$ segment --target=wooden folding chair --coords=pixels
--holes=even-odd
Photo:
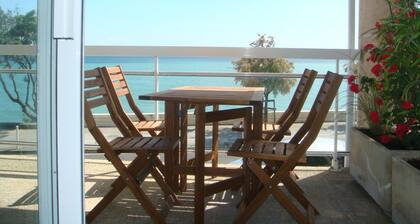
[[[167,198],[171,199],[174,204],[180,204],[172,189],[165,182],[158,168],[162,169],[163,165],[157,156],[161,153],[172,151],[178,146],[178,140],[160,136],[150,137],[132,136],[128,128],[119,116],[108,94],[99,69],[96,69],[85,72],[85,92],[84,90],[85,119],[86,125],[92,135],[99,145],[98,152],[104,153],[106,158],[110,161],[120,175],[112,184],[112,188],[92,210],[87,216],[87,223],[92,222],[95,217],[127,186],[140,204],[155,223],[165,223],[164,219],[156,209],[151,201],[139,186],[150,173],[161,188]],[[124,137],[117,137],[109,142],[97,126],[91,110],[101,106],[106,106],[115,125]],[[127,167],[118,156],[123,153],[132,153],[137,156]]]
[[[274,140],[279,141],[286,135],[291,135],[289,128],[291,127],[298,117],[300,113],[306,99],[309,93],[313,83],[318,73],[314,70],[305,69],[294,94],[290,102],[288,107],[279,119],[274,123],[264,123],[262,128],[265,140]],[[243,126],[241,121],[232,127],[233,131],[243,132]]]
[[[147,120],[140,110],[137,106],[133,98],[129,88],[126,81],[125,76],[120,66],[119,65],[112,67],[102,67],[101,70],[102,76],[109,91],[109,94],[113,102],[118,113],[125,124],[129,127],[133,124],[136,130],[129,130],[135,133],[137,130],[141,132],[148,132],[151,136],[155,136],[158,134],[157,132],[163,133],[165,126],[164,121],[160,120]],[[138,120],[133,122],[126,113],[120,101],[120,97],[125,97],[127,101],[129,106],[136,116]]]
[[[303,125],[288,143],[283,143],[275,141],[245,139],[237,139],[227,154],[244,158],[244,166],[246,178],[243,188],[244,196],[239,213],[236,219],[236,223],[245,223],[267,198],[271,194],[294,218],[299,223],[313,223],[314,217],[318,212],[305,196],[303,191],[298,185],[290,174],[293,170],[297,163],[305,161],[305,154],[307,150],[316,138],[329,111],[331,105],[337,93],[342,80],[342,76],[329,72],[325,78],[309,114]],[[306,212],[306,216],[278,186],[281,181],[285,187]],[[264,168],[260,168],[262,164],[266,164]]]

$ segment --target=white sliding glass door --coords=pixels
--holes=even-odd
[[[81,94],[82,62],[82,18],[82,0],[0,0],[0,223],[84,223],[83,198],[82,123],[82,98]]]

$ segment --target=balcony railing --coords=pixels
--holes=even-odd
[[[159,77],[183,76],[198,77],[267,77],[290,78],[300,78],[301,74],[265,73],[223,72],[191,71],[160,71],[160,66],[159,59],[167,57],[180,57],[233,58],[277,58],[300,59],[318,59],[331,60],[335,61],[335,70],[332,72],[341,73],[346,79],[347,75],[343,73],[339,66],[343,62],[350,62],[357,52],[353,50],[341,49],[303,49],[281,48],[238,48],[216,47],[164,47],[122,46],[87,46],[85,49],[85,56],[140,57],[149,57],[153,58],[153,70],[128,70],[124,72],[130,76],[149,76],[154,78],[154,92],[159,91]],[[348,152],[348,138],[349,128],[353,126],[354,120],[354,99],[353,94],[347,90],[338,95],[336,98],[332,113],[334,114],[334,146],[332,151],[330,150],[311,152],[315,155],[331,155],[336,163],[339,154],[346,155]],[[346,152],[338,152],[338,118],[339,112],[346,112]],[[7,55],[34,55],[35,51],[33,47],[21,46],[0,45],[0,52],[7,52]],[[0,69],[0,73],[22,74],[23,73],[33,73],[36,71],[28,70],[10,70]],[[154,116],[158,117],[160,112],[159,103],[155,101],[154,108]],[[339,111],[341,98],[343,98],[341,94],[345,94],[345,110]],[[319,74],[316,79],[322,79],[326,74]]]

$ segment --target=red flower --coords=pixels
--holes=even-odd
[[[377,64],[373,66],[371,70],[371,71],[375,76],[379,77],[381,74],[383,70],[383,68],[381,64]]]
[[[375,24],[376,29],[379,29],[377,30],[381,29],[382,24],[381,23],[377,21]]]
[[[383,90],[384,86],[382,82],[377,82],[376,85],[376,89],[379,91]]]
[[[406,110],[410,110],[410,109],[414,108],[414,106],[412,102],[408,101],[403,101],[403,103],[401,105],[402,108]]]
[[[388,52],[393,52],[394,50],[395,49],[391,46],[389,47],[387,47],[386,50]]]
[[[366,51],[367,51],[371,49],[375,48],[375,45],[371,43],[367,43],[364,47],[363,50]]]
[[[381,60],[384,60],[390,57],[392,55],[388,54],[385,54],[381,56]]]
[[[379,97],[376,97],[375,100],[375,104],[378,106],[382,106],[384,103],[383,99]]]
[[[382,144],[387,144],[392,141],[392,137],[389,135],[383,135],[379,136],[379,139]]]
[[[359,93],[360,92],[359,85],[354,83],[351,83],[350,86],[350,90],[355,93]]]
[[[372,123],[377,124],[380,122],[379,116],[378,112],[374,111],[372,112],[370,112],[370,119]]]
[[[409,125],[405,124],[397,124],[396,127],[396,134],[401,140],[402,138],[410,129]]]
[[[356,78],[355,75],[351,74],[353,75],[349,75],[348,78],[348,84],[352,84]]]
[[[378,55],[374,52],[372,51],[370,54],[369,59],[368,57],[367,61],[376,62],[378,58]]]
[[[416,9],[412,9],[411,11],[406,13],[406,15],[408,18],[412,18],[416,16],[417,12],[417,10]]]
[[[394,64],[395,65],[392,65],[387,69],[389,73],[394,73],[398,72],[398,66]]]

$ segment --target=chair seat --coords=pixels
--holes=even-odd
[[[294,152],[297,145],[293,144],[277,142],[261,140],[254,140],[246,141],[243,139],[237,139],[228,151],[227,155],[232,156],[258,159],[265,160],[283,161],[287,159],[289,155],[290,155]],[[299,160],[299,162],[304,163],[306,162],[306,157],[304,157]]]
[[[280,125],[272,123],[265,123],[267,124],[263,124],[262,127],[263,134],[268,134],[272,135],[276,134],[276,132],[280,129]],[[239,123],[234,124],[232,128],[233,131],[242,132],[244,131],[243,124],[242,122],[237,122]],[[287,136],[291,135],[291,131],[289,130],[288,129],[284,135],[288,135]]]
[[[135,122],[133,123],[136,128],[140,131],[153,131],[157,130],[162,131],[165,129],[165,122],[161,120],[146,120],[148,121],[143,121]]]
[[[154,153],[158,153],[165,152],[170,150],[174,150],[178,145],[178,140],[173,140],[168,137],[118,137],[109,142],[114,151],[121,153],[131,153],[135,152],[144,151]],[[100,147],[98,151],[103,151]]]

